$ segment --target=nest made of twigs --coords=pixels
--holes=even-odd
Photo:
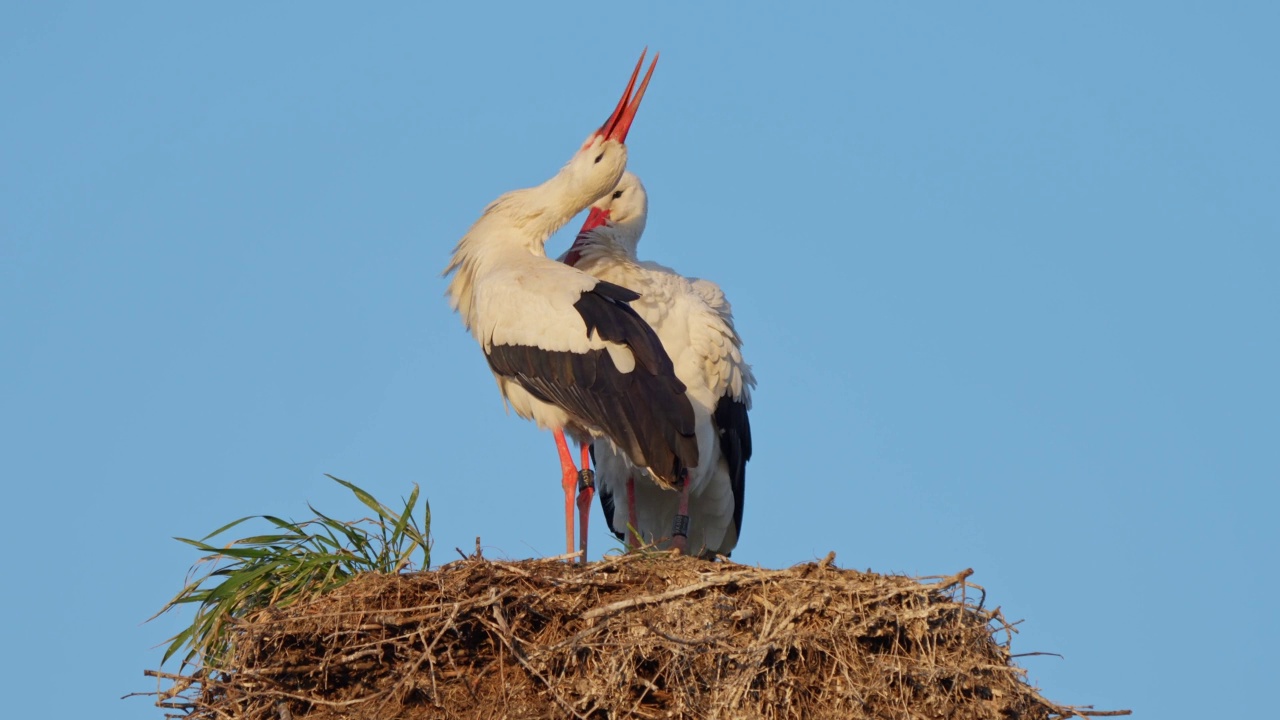
[[[584,565],[553,561],[496,562],[472,557],[429,572],[401,575],[363,575],[328,595],[282,609],[263,610],[238,623],[228,666],[184,675],[153,673],[169,683],[157,703],[184,718],[245,720],[437,718],[797,718],[1042,718],[1121,714],[1054,704],[1041,697],[1011,660],[1012,627],[997,609],[984,608],[984,591],[967,580],[971,570],[931,582],[836,568],[831,559],[779,571],[669,556],[626,555]]]

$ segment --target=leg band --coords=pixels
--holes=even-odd
[[[689,515],[677,514],[674,519],[672,530],[673,537],[678,536],[687,537],[690,521]]]

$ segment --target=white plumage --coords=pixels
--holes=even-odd
[[[697,465],[697,444],[693,439],[693,411],[669,359],[653,331],[628,304],[636,294],[545,257],[544,242],[575,215],[614,188],[624,172],[628,152],[623,142],[649,79],[649,74],[631,100],[639,62],[621,102],[604,126],[592,135],[556,175],[538,186],[506,193],[488,206],[458,244],[444,274],[452,276],[448,289],[449,301],[482,348],[506,401],[517,414],[553,431],[561,452],[563,485],[566,497],[566,545],[573,551],[573,496],[579,477],[563,437],[566,429],[581,438],[599,438],[663,483],[676,483],[684,467]],[[582,518],[584,557],[586,517]]]
[[[695,554],[728,554],[736,545],[741,524],[746,462],[752,452],[748,416],[755,379],[741,352],[741,340],[734,327],[731,307],[719,286],[708,280],[687,278],[665,266],[637,259],[637,246],[647,219],[647,195],[637,176],[627,172],[613,191],[594,203],[584,229],[562,260],[600,279],[632,289],[641,295],[630,305],[653,327],[673,362],[676,375],[685,385],[694,413],[699,463],[688,470],[688,549]],[[622,538],[633,521],[644,542],[665,546],[672,536],[673,523],[679,513],[680,493],[664,487],[608,443],[595,443],[594,450],[601,500],[614,532]],[[627,484],[634,477],[634,520]]]

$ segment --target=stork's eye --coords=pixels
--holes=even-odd
[[[602,151],[594,160],[594,163],[598,163],[602,161],[604,154]]]
[[[616,199],[620,198],[623,194],[624,191],[620,190],[616,190],[612,195],[612,199]]]

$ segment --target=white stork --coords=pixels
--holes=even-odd
[[[643,54],[615,111],[555,176],[535,187],[508,192],[492,202],[459,242],[443,275],[453,275],[447,291],[451,304],[481,346],[504,399],[517,414],[553,431],[561,461],[565,501],[567,553],[574,552],[573,498],[580,478],[565,439],[566,429],[583,445],[584,475],[588,475],[585,444],[589,438],[606,438],[637,466],[646,468],[657,481],[674,487],[686,469],[699,464],[693,410],[669,358],[652,328],[627,304],[638,297],[636,293],[545,257],[545,241],[584,208],[613,190],[625,170],[627,151],[624,142],[657,61],[651,65],[634,97],[632,92],[644,58]],[[590,493],[580,498],[582,558],[584,562]]]
[[[614,533],[633,547],[637,541],[628,528],[638,531],[643,542],[674,546],[706,556],[727,555],[736,546],[742,523],[746,463],[752,452],[748,412],[756,379],[741,353],[741,340],[734,327],[731,308],[719,286],[707,280],[686,278],[666,266],[637,260],[637,245],[647,221],[647,195],[636,175],[626,172],[612,192],[594,203],[582,230],[562,261],[605,281],[634,290],[641,296],[630,305],[653,327],[673,361],[677,378],[686,385],[694,413],[699,456],[680,492],[674,492],[606,443],[595,442],[596,478],[605,515]],[[617,492],[625,484],[625,495]]]

